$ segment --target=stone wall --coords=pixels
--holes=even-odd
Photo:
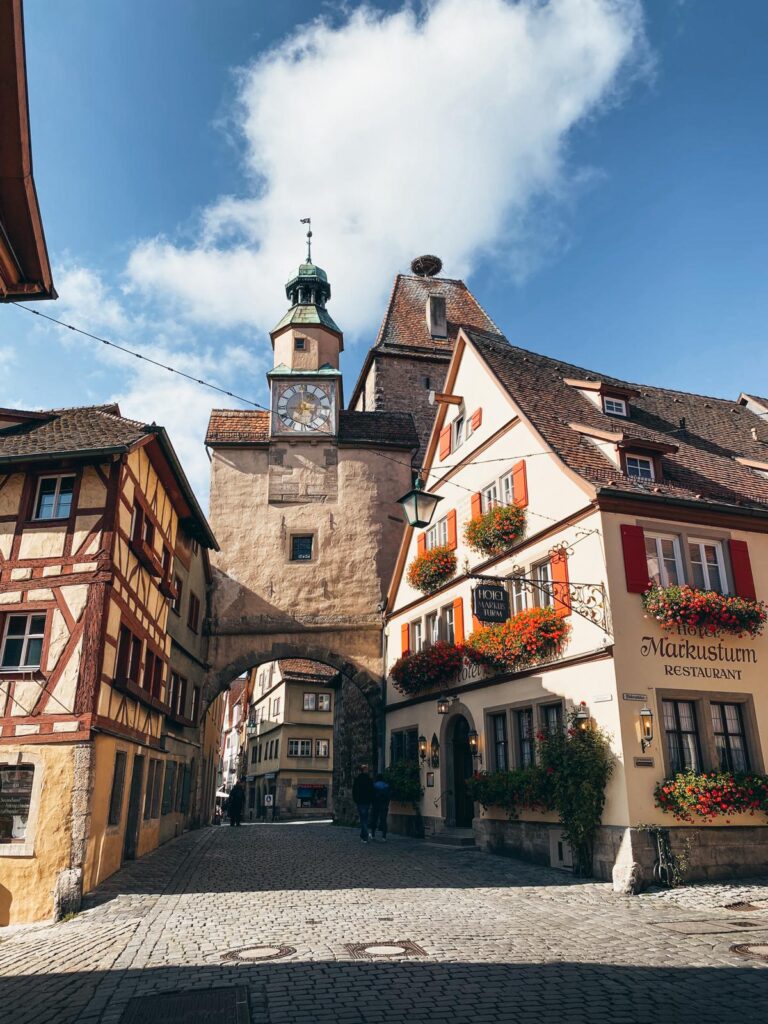
[[[368,409],[409,412],[413,415],[420,442],[420,447],[415,464],[419,465],[423,458],[438,407],[429,404],[429,390],[442,391],[450,359],[450,352],[431,355],[403,355],[386,352],[376,352],[375,367],[373,405],[367,405]]]

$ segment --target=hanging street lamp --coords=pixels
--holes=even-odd
[[[409,525],[413,527],[422,528],[429,526],[432,520],[437,504],[443,498],[422,489],[421,477],[417,477],[415,484],[411,490],[397,500],[403,507],[405,517]]]

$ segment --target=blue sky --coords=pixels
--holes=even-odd
[[[562,0],[515,5],[502,0],[438,0],[409,12],[400,4],[176,0],[94,3],[89,0],[57,0],[56,6],[26,0],[26,37],[35,174],[60,301],[37,308],[182,366],[262,402],[271,352],[267,333],[286,307],[282,284],[303,253],[301,216],[313,215],[317,258],[335,286],[331,312],[346,334],[345,371],[348,393],[380,320],[393,275],[421,251],[438,252],[449,276],[462,276],[512,342],[633,380],[734,397],[742,389],[767,392],[768,136],[764,128],[768,86],[763,46],[768,30],[768,6],[758,0],[740,0],[737,17],[719,1]],[[204,502],[208,467],[201,444],[208,410],[221,402],[202,389],[180,383],[12,308],[2,308],[2,404],[36,408],[119,399],[125,414],[166,424]]]

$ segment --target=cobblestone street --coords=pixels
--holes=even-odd
[[[363,846],[354,831],[325,824],[285,824],[214,828],[187,834],[120,872],[89,897],[82,913],[69,922],[0,932],[0,1019],[8,1024],[141,1021],[269,1022],[317,1021],[458,1024],[501,1022],[764,1022],[768,1000],[768,964],[729,951],[734,943],[768,944],[768,881],[689,888],[631,898],[615,897],[607,884],[579,882],[564,874],[466,850],[443,849],[400,837]],[[361,952],[359,945],[414,944],[395,957]],[[271,960],[224,959],[238,949],[240,958],[275,954]],[[727,910],[727,904],[751,903],[759,909]],[[256,946],[271,948],[249,953],[243,949]]]

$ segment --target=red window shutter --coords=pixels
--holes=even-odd
[[[477,430],[481,426],[482,420],[482,408],[478,408],[471,416],[471,423],[473,431]]]
[[[522,508],[527,507],[528,503],[527,473],[525,460],[521,460],[513,466],[512,472],[514,500],[516,505]]]
[[[422,556],[426,551],[426,533],[420,533],[417,538],[417,555]]]
[[[439,437],[439,457],[441,461],[445,460],[450,454],[451,450],[451,435],[452,429],[450,425],[441,430]]]
[[[756,600],[756,593],[747,542],[739,540],[730,540],[729,544],[731,564],[734,585],[736,593],[739,597],[750,600]]]
[[[620,529],[624,560],[627,590],[632,593],[642,593],[647,590],[649,582],[649,576],[645,546],[644,530],[636,525],[622,524]]]
[[[404,656],[410,653],[410,640],[409,625],[404,623],[401,627],[401,651],[403,656]]]
[[[568,560],[566,553],[561,551],[553,554],[550,561],[553,584],[553,602],[556,613],[563,617],[571,615],[571,597],[569,587]]]
[[[482,515],[482,496],[480,492],[477,492],[471,495],[471,516],[474,520]]]
[[[457,526],[456,509],[451,509],[447,515],[447,545],[450,550],[455,550],[457,547]]]
[[[463,598],[456,598],[453,602],[454,626],[454,643],[458,645],[464,643],[464,625],[463,602]]]

